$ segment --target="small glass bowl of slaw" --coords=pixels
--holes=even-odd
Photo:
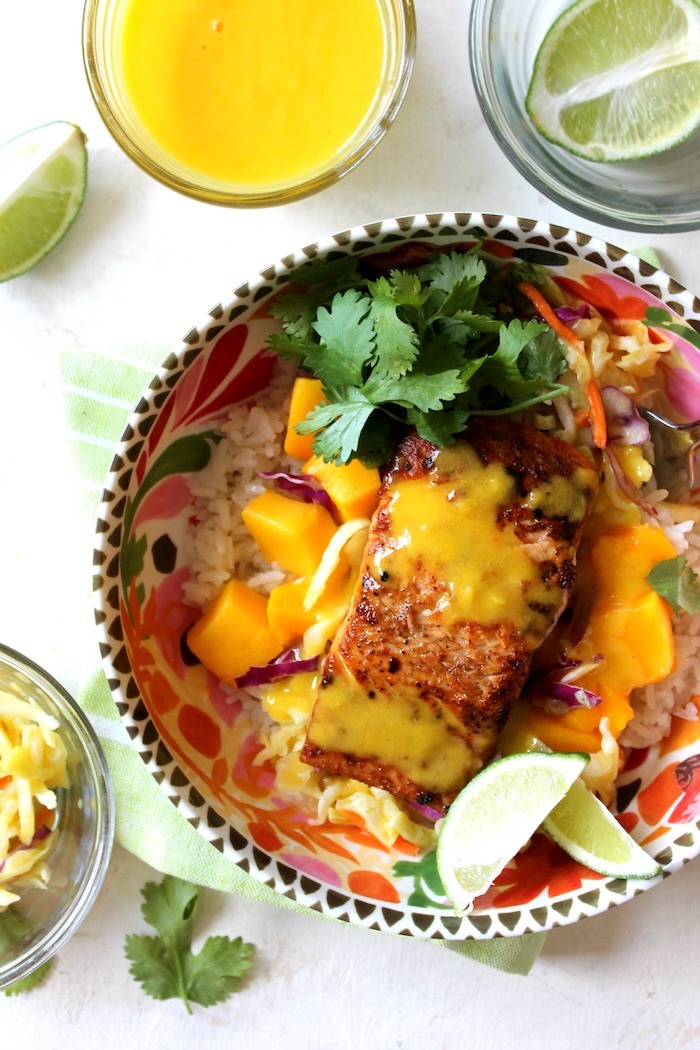
[[[71,937],[87,914],[103,882],[112,848],[114,825],[114,805],[110,775],[100,744],[87,718],[62,686],[30,659],[0,643],[0,988],[5,988],[39,968]]]
[[[469,26],[470,63],[473,83],[483,116],[498,146],[517,170],[546,197],[582,217],[614,228],[637,231],[678,232],[700,229],[700,181],[696,175],[700,164],[700,133],[696,132],[688,140],[665,152],[633,162],[596,163],[578,156],[547,140],[535,127],[527,112],[525,102],[536,55],[548,29],[573,0],[541,0],[537,3],[525,3],[521,0],[473,0]]]

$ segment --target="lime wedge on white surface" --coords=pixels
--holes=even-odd
[[[538,52],[526,100],[527,110],[536,127],[546,138],[592,161],[615,161],[635,159],[659,153],[683,141],[700,126],[700,6],[696,0],[579,0],[556,20],[547,33]]]
[[[475,898],[485,892],[507,863],[528,841],[557,803],[561,801],[588,761],[588,755],[533,752],[504,757],[490,764],[472,779],[452,803],[439,830],[437,850],[437,867],[445,891],[458,915],[469,911]]]
[[[576,781],[565,796],[544,820],[543,827],[556,843],[562,847],[574,860],[599,873],[612,877],[649,879],[659,873],[660,867],[627,833],[601,801],[580,781]]]
[[[31,269],[61,240],[74,221],[84,199],[87,179],[87,153],[84,134],[76,125],[66,122],[55,122],[31,130],[0,146],[0,281],[9,280]]]

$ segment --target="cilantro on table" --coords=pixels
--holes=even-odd
[[[686,556],[682,554],[670,559],[666,559],[655,566],[646,578],[650,586],[662,597],[668,601],[675,613],[679,614],[683,611],[693,614],[700,612],[700,577],[687,563]]]
[[[0,912],[0,958],[6,958],[12,950],[28,938],[32,931],[32,925],[25,915],[14,905]],[[12,996],[25,992],[30,991],[39,985],[47,975],[54,960],[49,959],[28,975],[15,981],[3,989],[5,996]]]
[[[548,324],[514,317],[515,269],[504,279],[494,280],[476,245],[470,251],[439,254],[414,270],[395,270],[371,280],[361,275],[356,258],[309,263],[295,275],[299,285],[279,297],[270,310],[282,323],[282,331],[268,337],[268,348],[313,374],[322,384],[324,401],[296,426],[299,433],[314,433],[314,452],[326,461],[345,463],[357,457],[370,467],[386,462],[401,429],[413,425],[421,436],[441,447],[452,443],[472,414],[500,414],[520,411],[569,391],[559,379],[566,367],[563,346]]]
[[[131,964],[129,973],[142,985],[143,990],[155,999],[181,998],[191,1015],[191,1002],[206,1007],[224,1001],[237,990],[252,965],[253,947],[238,937],[233,940],[224,936],[209,936],[196,956],[191,950],[194,922],[199,896],[198,887],[172,876],[165,876],[161,883],[147,883],[142,890],[142,913],[145,921],[157,931],[158,936],[127,935],[125,947],[126,955]]]

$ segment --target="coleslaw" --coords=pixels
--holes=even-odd
[[[0,691],[0,911],[19,899],[18,886],[46,887],[50,873],[46,860],[54,840],[57,803],[56,789],[66,785],[66,750],[58,731],[58,721],[43,711],[32,699],[23,699],[7,691]]]

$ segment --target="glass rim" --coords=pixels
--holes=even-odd
[[[408,88],[414,64],[417,34],[414,0],[378,0],[381,10],[391,12],[397,17],[396,58],[390,71],[391,88],[368,129],[358,142],[351,136],[352,149],[336,158],[331,165],[311,175],[277,186],[250,190],[228,189],[216,180],[209,180],[174,164],[172,167],[150,155],[136,143],[117,115],[101,69],[101,44],[97,21],[99,10],[110,0],[85,0],[82,23],[82,42],[83,64],[92,98],[107,129],[125,154],[144,172],[165,186],[195,200],[231,207],[256,207],[288,203],[305,198],[335,183],[352,171],[375,149],[395,120]]]

